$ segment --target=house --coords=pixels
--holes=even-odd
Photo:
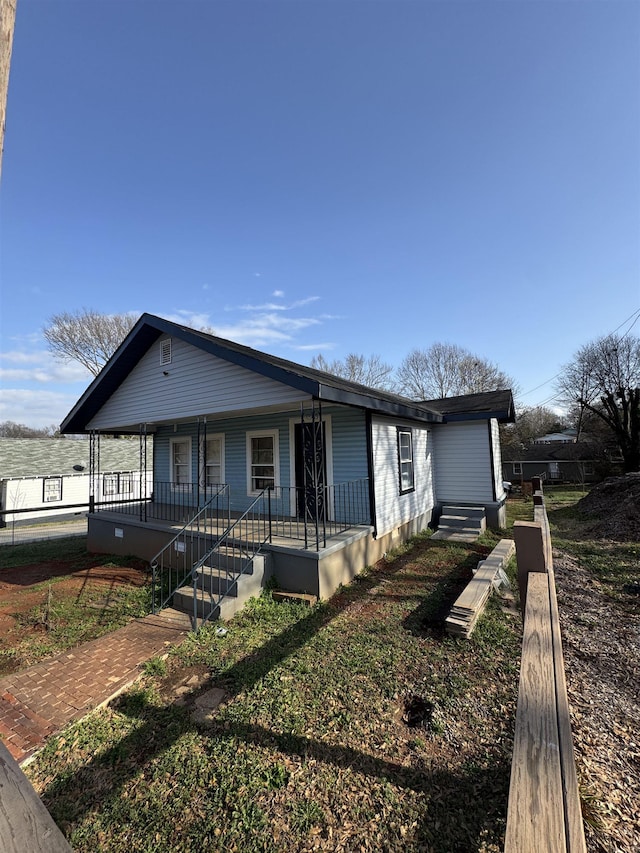
[[[0,528],[10,523],[30,523],[54,517],[59,521],[66,517],[79,514],[88,507],[90,494],[90,441],[43,438],[18,439],[14,438],[0,438]],[[102,442],[99,478],[93,485],[94,501],[111,500],[118,497],[130,499],[140,493],[139,448],[137,441],[110,440]]]
[[[598,482],[611,472],[610,463],[603,460],[595,444],[588,442],[560,442],[554,444],[548,443],[543,445],[537,443],[526,449],[508,446],[503,448],[502,470],[504,479],[514,483],[529,482],[534,477],[540,477],[548,482],[566,482],[575,483]]]
[[[569,443],[575,443],[577,440],[578,431],[574,428],[569,428],[560,432],[549,433],[533,439],[533,444]]]
[[[218,549],[243,539],[242,554],[261,554],[266,572],[283,589],[325,597],[392,548],[435,521],[445,503],[485,508],[488,523],[500,527],[505,519],[498,423],[515,418],[511,391],[422,403],[367,387],[145,313],[60,427],[63,434],[89,434],[95,467],[107,434],[137,434],[141,459],[148,459],[153,475],[152,491],[127,504],[96,506],[89,516],[89,546],[92,550],[137,555],[174,570],[173,561],[184,558],[185,577],[196,576],[211,560],[211,550],[194,549],[194,538],[207,539]],[[148,454],[147,442],[153,436],[153,455]]]

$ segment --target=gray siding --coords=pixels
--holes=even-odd
[[[372,435],[377,535],[381,536],[431,510],[434,504],[432,465],[432,433],[425,428],[410,423],[375,417],[372,422]],[[414,482],[415,490],[400,495],[397,426],[411,427],[413,438]]]
[[[302,392],[215,357],[177,339],[172,338],[172,361],[163,367],[160,363],[160,348],[162,338],[155,342],[88,425],[88,429],[115,429],[129,427],[143,422],[152,423],[263,407],[296,402],[306,397]]]
[[[368,469],[366,435],[366,417],[364,411],[357,409],[334,409],[326,410],[331,414],[332,430],[333,464],[334,483],[341,483],[361,479],[368,477]]]
[[[436,500],[440,503],[485,503],[493,501],[492,474],[487,422],[483,420],[470,422],[436,425],[434,429],[435,485]]]

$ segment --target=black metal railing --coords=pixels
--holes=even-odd
[[[292,487],[275,487],[269,491],[270,536],[300,541],[306,549],[313,546],[317,549],[326,546],[329,539],[353,527],[371,524],[368,477],[357,480],[314,488]]]
[[[240,577],[251,570],[257,557],[265,543],[271,539],[271,524],[270,507],[271,489],[267,489],[260,493],[240,517],[233,522],[225,532],[193,566],[192,579],[193,601],[192,626],[195,630],[210,619],[219,617],[219,605],[226,596],[237,594]]]
[[[94,502],[92,511],[97,512],[109,511],[138,518],[143,521],[164,521],[185,524],[205,505],[213,498],[219,498],[219,509],[222,514],[228,507],[228,487],[224,484],[201,485],[197,484],[177,484],[155,480],[147,495],[143,484],[138,481],[134,485],[135,491],[125,495],[103,495],[102,499]]]
[[[172,598],[174,591],[184,584],[190,577],[194,566],[214,545],[231,524],[229,505],[229,487],[222,484],[203,506],[193,514],[182,528],[150,561],[152,573],[152,608],[154,613],[166,606]]]

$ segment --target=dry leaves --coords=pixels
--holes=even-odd
[[[600,853],[631,853],[640,849],[640,608],[622,608],[603,592],[600,584],[567,553],[554,551],[554,561],[576,760],[582,792],[588,849]]]

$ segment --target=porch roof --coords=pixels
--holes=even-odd
[[[171,335],[209,354],[301,391],[321,401],[357,407],[366,410],[422,422],[441,423],[444,419],[442,413],[428,404],[416,402],[402,396],[372,388],[284,359],[148,314],[143,314],[121,345],[61,424],[62,434],[87,432],[87,425],[157,339],[164,334]]]
[[[498,390],[425,401],[420,404],[441,414],[445,422],[450,422],[479,419],[495,419],[503,423],[511,423],[515,421],[515,411],[512,393],[510,389]]]

